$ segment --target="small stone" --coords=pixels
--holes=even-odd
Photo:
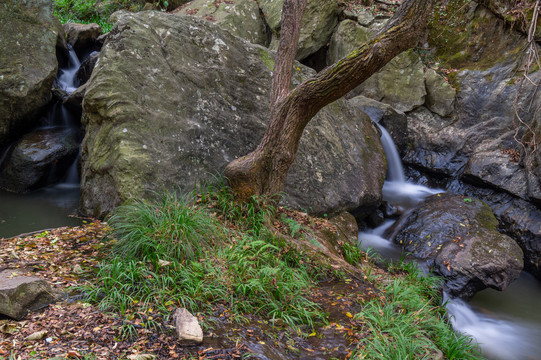
[[[173,315],[173,320],[175,328],[176,334],[179,338],[179,342],[184,345],[193,345],[202,343],[203,339],[203,333],[200,325],[196,317],[192,315],[189,311],[184,308],[176,309]]]

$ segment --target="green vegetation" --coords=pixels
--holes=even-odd
[[[230,308],[239,319],[245,314],[252,314],[275,321],[280,320],[293,327],[307,323],[311,328],[316,321],[323,322],[325,317],[316,304],[305,298],[315,283],[319,270],[312,266],[304,254],[274,235],[264,226],[265,218],[276,210],[257,199],[242,205],[235,204],[226,188],[218,191],[210,191],[199,197],[192,194],[181,198],[175,195],[164,195],[159,203],[137,201],[120,207],[111,218],[110,222],[115,240],[111,241],[111,255],[99,266],[96,283],[83,289],[92,301],[98,302],[103,309],[115,309],[131,320],[137,315],[145,326],[155,328],[156,311],[161,316],[167,316],[173,306],[183,306],[193,312],[210,310],[212,305],[220,304]],[[124,331],[127,337],[132,333],[128,324]]]
[[[451,360],[455,359],[468,360],[483,359],[477,345],[473,343],[471,338],[453,331],[448,323],[439,292],[441,280],[435,277],[422,276],[415,263],[406,263],[402,262],[395,266],[391,266],[389,270],[400,275],[383,287],[386,294],[384,299],[377,299],[368,303],[361,312],[356,315],[366,326],[369,334],[361,340],[354,358],[359,359],[404,360],[432,359],[438,358],[437,354],[442,353],[445,359]]]
[[[298,220],[290,218],[263,199],[252,199],[249,203],[237,204],[226,187],[207,188],[202,195],[189,194],[185,196],[165,195],[155,202],[135,201],[120,207],[108,221],[112,231],[104,251],[110,253],[98,267],[91,283],[80,288],[91,302],[98,303],[101,309],[120,313],[122,320],[117,340],[136,340],[140,326],[155,331],[165,331],[163,323],[175,308],[183,306],[195,314],[212,314],[218,309],[226,309],[231,320],[238,322],[259,319],[268,321],[280,331],[292,331],[304,336],[327,323],[327,317],[321,305],[311,300],[320,280],[348,281],[346,273],[323,265],[287,239],[301,238],[312,232]],[[357,301],[361,309],[356,315],[349,314],[359,325],[354,329],[360,339],[352,359],[430,359],[440,352],[448,359],[483,359],[469,337],[453,333],[441,303],[439,278],[421,276],[414,264],[389,265],[388,274],[373,270],[373,265],[365,273],[365,279],[382,285],[383,295],[368,302]],[[355,266],[367,261],[366,254],[353,244],[343,244],[341,248],[347,262]],[[212,319],[202,315],[204,329],[213,328]]]
[[[119,10],[138,11],[142,10],[147,1],[141,0],[53,0],[54,13],[59,19],[61,23],[75,22],[78,23],[96,23],[102,27],[104,33],[109,32],[114,25],[108,21],[111,14]],[[157,9],[166,9],[169,4],[167,0],[156,0],[152,2]]]

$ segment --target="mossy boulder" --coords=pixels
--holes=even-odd
[[[299,61],[316,52],[328,43],[335,28],[338,23],[338,5],[336,0],[308,0],[307,6],[302,21],[301,30],[296,57]],[[281,12],[284,0],[257,0],[258,4],[273,35],[271,46],[272,49],[276,50],[278,46],[279,37],[281,26]]]
[[[427,93],[426,102],[425,104],[428,109],[441,116],[448,116],[453,113],[456,95],[456,90],[448,83],[444,77],[432,69],[426,69],[425,74],[425,81]]]
[[[416,52],[409,50],[398,55],[380,70],[351,92],[348,97],[363,95],[392,106],[399,111],[410,111],[419,106],[424,104],[427,92],[425,87],[424,66],[419,56]],[[344,20],[340,24],[331,39],[327,56],[327,65],[335,63],[368,40],[375,34],[376,30],[364,27],[351,20]]]
[[[478,199],[448,194],[437,194],[428,198],[420,205],[402,216],[392,228],[394,242],[400,245],[415,257],[422,260],[438,275],[446,279],[445,288],[453,296],[469,298],[478,291],[487,287],[503,290],[518,277],[523,267],[523,254],[521,249],[513,239],[497,231],[498,222],[487,205]]]
[[[486,70],[495,66],[515,61],[526,47],[526,38],[516,31],[512,30],[490,10],[476,2],[465,0],[448,2],[446,10],[437,10],[434,17],[430,23],[430,29],[428,39],[430,46],[435,48],[437,58],[443,66],[458,69],[465,69]]]
[[[122,17],[112,30],[89,81],[83,104],[86,129],[82,153],[81,209],[84,214],[102,217],[127,199],[152,196],[152,191],[173,190],[190,191],[200,181],[213,180],[213,174],[223,171],[230,161],[254,149],[262,137],[270,111],[268,102],[274,54],[264,47],[250,44],[209,22],[197,18],[153,12],[144,12]],[[385,173],[383,151],[374,126],[362,111],[341,100],[323,108],[305,129],[295,161],[286,179],[286,204],[318,214],[331,214],[365,205],[375,206],[379,202]],[[311,69],[295,64],[294,83],[314,74]]]
[[[252,0],[239,0],[218,3],[214,0],[195,0],[175,13],[182,15],[189,15],[198,17],[215,23],[234,35],[241,37],[252,43],[265,46],[268,45],[268,36],[265,23],[260,14],[259,8],[256,2]]]
[[[51,87],[56,76],[58,65],[56,55],[56,45],[63,45],[61,30],[58,26],[58,22],[53,15],[52,0],[5,0],[0,3],[0,62],[0,149],[25,129],[33,125],[37,120],[35,113],[51,100]]]

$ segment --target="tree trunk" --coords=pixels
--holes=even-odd
[[[425,29],[427,20],[431,13],[436,0],[405,0],[392,18],[376,36],[333,65],[324,69],[314,77],[307,80],[289,92],[292,71],[300,30],[302,15],[306,5],[306,0],[285,0],[283,9],[281,37],[271,86],[271,118],[262,141],[254,151],[228,164],[225,174],[238,200],[245,201],[255,195],[275,195],[283,190],[286,175],[294,159],[302,133],[305,127],[321,108],[342,97],[359,85],[384,66],[397,55],[415,45]]]

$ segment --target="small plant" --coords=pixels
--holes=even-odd
[[[356,317],[365,324],[368,334],[359,344],[356,352],[352,358],[357,359],[406,360],[433,359],[440,350],[447,359],[457,359],[474,360],[483,359],[477,346],[470,337],[454,332],[447,321],[445,310],[441,305],[441,298],[439,292],[441,279],[431,276],[422,276],[416,264],[401,261],[397,264],[392,264],[388,270],[401,275],[385,287],[386,300],[377,299],[370,302]]]

